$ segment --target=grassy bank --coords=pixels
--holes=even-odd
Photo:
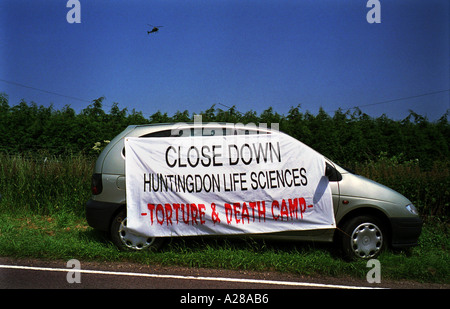
[[[0,214],[0,256],[23,258],[56,259],[68,260],[74,258],[84,261],[128,261],[151,265],[180,266],[263,271],[275,271],[305,275],[350,276],[364,279],[368,270],[364,261],[353,262],[349,263],[341,259],[332,245],[324,244],[284,242],[280,243],[251,240],[243,240],[219,238],[180,238],[169,241],[160,252],[137,252],[131,253],[118,251],[105,235],[88,227],[85,221],[76,216],[64,214],[51,216],[35,215],[28,216]],[[418,246],[406,252],[385,252],[379,257],[383,279],[410,280],[433,283],[450,283],[450,242],[448,238],[448,225],[441,222],[426,224]]]
[[[368,270],[364,261],[350,263],[343,261],[330,245],[306,243],[282,243],[216,238],[198,238],[174,239],[165,246],[161,252],[124,253],[117,250],[104,235],[88,227],[84,217],[84,206],[90,195],[90,180],[95,158],[81,155],[62,157],[40,155],[10,155],[0,154],[0,193],[2,197],[0,204],[0,256],[58,259],[72,259],[103,261],[130,261],[149,264],[174,265],[230,269],[271,270],[307,275],[315,274],[336,276],[347,275],[364,278]],[[425,282],[450,283],[450,248],[448,216],[450,179],[448,162],[436,164],[434,168],[425,171],[413,162],[398,162],[382,158],[378,161],[351,166],[359,173],[389,186],[409,197],[418,207],[426,222],[418,246],[406,252],[386,252],[380,256],[383,278],[415,280]]]

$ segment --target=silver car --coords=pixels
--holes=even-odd
[[[406,197],[387,187],[363,177],[354,174],[327,159],[325,175],[329,178],[337,228],[331,229],[281,232],[251,236],[298,241],[311,241],[336,242],[342,250],[344,257],[352,259],[359,258],[368,259],[376,257],[385,247],[402,248],[416,245],[422,228],[422,222],[415,207]],[[195,135],[193,126],[188,124],[154,124],[129,126],[109,143],[98,157],[92,179],[92,196],[86,205],[86,215],[89,225],[96,229],[109,232],[112,240],[120,249],[129,250],[158,249],[164,243],[164,238],[146,237],[131,233],[126,227],[125,154],[124,137],[161,137]],[[209,134],[219,133],[223,135],[232,134],[271,134],[271,130],[254,126],[231,124],[202,124],[202,129]]]

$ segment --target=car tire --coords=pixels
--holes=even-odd
[[[133,233],[126,228],[126,211],[122,210],[115,216],[112,222],[110,232],[111,240],[120,250],[125,251],[134,251],[149,250],[156,251],[160,249],[164,242],[166,238],[156,237],[148,237],[140,235]]]
[[[342,225],[339,240],[341,248],[345,258],[351,260],[376,258],[387,246],[387,230],[382,221],[376,217],[367,215],[361,215],[353,218],[347,221]]]

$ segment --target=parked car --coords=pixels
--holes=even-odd
[[[416,209],[410,200],[392,189],[353,173],[326,159],[326,174],[331,188],[334,211],[337,228],[329,229],[290,231],[259,235],[252,235],[281,240],[336,242],[340,247],[345,257],[369,259],[377,256],[385,247],[402,248],[416,245],[421,232],[422,222]],[[143,236],[131,233],[126,227],[126,206],[125,155],[124,138],[129,137],[155,137],[186,136],[194,131],[191,125],[170,124],[131,125],[112,140],[101,153],[97,159],[92,178],[92,196],[86,205],[86,215],[89,225],[96,229],[109,232],[112,240],[120,249],[128,250],[159,249],[165,238]],[[250,128],[244,125],[216,124],[202,124],[203,128],[213,133],[218,130],[223,134],[271,134],[271,130],[263,128]]]

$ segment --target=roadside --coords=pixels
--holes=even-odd
[[[246,239],[210,238],[173,238],[158,252],[148,251],[136,253],[119,251],[104,234],[89,228],[82,219],[76,216],[70,216],[63,213],[54,216],[18,215],[0,214],[0,257],[9,257],[10,262],[21,265],[24,258],[29,259],[30,263],[44,265],[56,261],[56,267],[65,267],[67,261],[74,258],[80,260],[82,269],[94,268],[117,271],[124,268],[133,271],[141,269],[149,273],[165,270],[181,274],[199,271],[216,276],[232,274],[241,275],[250,275],[258,279],[276,280],[293,278],[300,281],[307,280],[314,282],[336,283],[343,282],[377,285],[367,283],[366,276],[371,269],[364,261],[347,262],[339,258],[339,253],[330,244],[308,243],[275,242]],[[443,283],[447,289],[449,276],[447,225],[425,225],[418,246],[407,252],[386,252],[379,257],[380,265],[381,285],[391,288],[391,282],[398,288],[441,288]]]

